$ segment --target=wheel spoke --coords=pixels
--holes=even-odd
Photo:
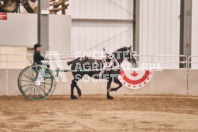
[[[28,79],[33,81],[33,79],[32,79],[25,74],[24,73],[24,77],[28,78]]]
[[[51,83],[40,82],[42,83],[40,84],[50,85],[51,87]]]
[[[39,88],[41,87],[37,87],[37,89],[39,96],[43,98],[43,96],[41,94]]]
[[[33,90],[31,90],[35,88],[33,86],[32,89],[29,91],[28,96],[32,96],[29,94],[31,94]]]
[[[33,76],[34,79],[36,75],[36,74],[34,70],[32,69],[31,68],[31,72]]]
[[[47,94],[53,89],[51,87],[49,88],[43,85],[40,85],[40,86],[46,94],[45,90],[46,92],[47,90]]]
[[[34,87],[32,85],[30,86],[26,89],[24,90],[25,94],[27,90],[28,91],[30,88]]]
[[[29,76],[33,79],[34,79],[34,77],[29,69],[27,72]]]
[[[37,86],[36,90],[38,94],[38,98],[41,97],[40,93],[38,89],[38,88]]]
[[[48,94],[41,88],[43,87],[39,87],[46,97]]]
[[[41,86],[43,86],[45,88],[52,89],[51,88],[53,86],[49,85],[41,84]],[[48,88],[48,87],[49,87],[49,88]]]
[[[27,84],[22,86],[20,87],[24,87],[32,85],[33,84]]]
[[[33,94],[35,98],[35,89],[34,87]]]
[[[28,82],[33,82],[31,81],[25,80],[21,80],[21,81]]]
[[[27,71],[27,75],[28,73],[29,78],[34,79],[34,78],[30,72],[29,71],[28,69]]]
[[[50,90],[50,89],[41,84],[40,86],[44,88],[45,89]]]

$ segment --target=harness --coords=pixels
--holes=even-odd
[[[103,49],[105,56],[105,58],[101,61],[103,61],[103,65],[104,65],[102,70],[99,74],[99,78],[100,77],[104,74],[105,71],[110,70],[116,70],[120,68],[119,62],[118,61],[113,54],[109,52],[109,53],[104,49]],[[105,60],[110,59],[110,62],[109,63]],[[117,64],[114,66],[112,65]]]

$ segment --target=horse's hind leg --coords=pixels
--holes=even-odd
[[[82,95],[81,92],[80,88],[78,87],[77,82],[75,86],[77,88],[77,92],[79,97]]]
[[[74,94],[74,88],[76,87],[79,98],[81,95],[81,91],[77,84],[77,82],[81,79],[76,80],[78,79],[74,79],[73,81],[72,79],[71,90],[71,98],[73,99],[77,99],[76,95],[75,97]]]
[[[113,80],[109,80],[107,84],[107,99],[113,100],[114,98],[110,96],[110,92],[109,91],[112,81]]]
[[[116,88],[111,88],[110,92],[111,91],[116,91],[123,86],[122,85],[122,84],[117,77],[116,79],[115,77],[114,82],[120,85]]]
[[[77,99],[76,95],[75,97],[74,94],[74,87],[76,86],[76,82],[74,78],[72,81],[71,88],[71,99]]]

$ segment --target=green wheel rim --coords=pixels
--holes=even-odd
[[[24,71],[28,68],[29,68],[29,66],[25,68],[20,72],[18,79],[18,87],[21,93],[22,93],[21,89],[20,88],[21,82],[21,78]]]
[[[48,68],[44,66],[39,65],[36,65],[27,67],[23,70],[22,70],[18,78],[18,86],[21,93],[27,98],[31,100],[44,100],[50,97],[53,93],[55,89],[56,85],[56,83],[51,70]]]

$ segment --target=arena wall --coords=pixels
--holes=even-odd
[[[198,45],[198,36],[197,38],[198,30],[198,23],[197,25],[198,21],[198,16],[197,14],[198,10],[197,6],[198,8],[198,1],[196,0],[191,1],[193,2],[192,7],[192,49],[191,47],[192,51],[192,54],[190,55],[195,56],[197,57],[192,57],[192,62],[198,62],[198,51],[197,53]],[[197,69],[198,67],[198,63],[193,63],[192,66],[193,69]]]
[[[7,16],[8,19],[5,21],[0,21],[0,29],[4,32],[0,32],[1,39],[0,40],[0,45],[3,46],[21,46],[32,47],[33,45],[33,44],[37,43],[37,15],[35,14],[26,14],[12,13],[8,13]]]
[[[0,32],[1,39],[0,40],[0,46],[17,46],[28,47],[32,48],[35,43],[37,43],[37,15],[35,14],[24,14],[12,13],[8,13],[8,20],[4,21],[0,21],[0,29],[5,32]],[[71,16],[67,15],[49,15],[49,49],[54,51],[55,50],[59,51],[61,53],[70,53],[71,49]]]
[[[90,0],[72,0],[68,2],[70,3],[70,5],[67,11],[67,14],[69,14],[73,17],[71,18],[78,18],[95,19],[128,19],[133,17],[132,13],[133,11],[133,1],[131,0],[96,0],[98,1]]]
[[[179,19],[180,11],[180,0],[140,0],[140,22],[139,39],[140,43],[139,44],[139,54],[142,55],[179,55],[180,35],[180,17]],[[154,60],[158,62],[163,60],[166,61],[177,61],[180,59],[176,57],[175,58],[169,57],[162,57],[160,58],[154,58],[156,59]],[[179,65],[177,65],[169,63],[169,64],[164,65],[163,68],[173,69],[178,68],[179,68]],[[144,62],[148,62],[153,61],[146,57],[145,58],[141,57],[140,59],[143,59]]]
[[[133,14],[133,1],[131,0],[96,0],[98,1],[90,0],[72,0],[71,2],[70,0],[70,5],[67,11],[67,14],[70,14],[72,17],[72,52],[78,50],[78,51],[87,50],[99,44],[103,46],[101,47],[97,47],[93,50],[102,50],[103,47],[106,47],[106,49],[112,50],[120,48],[120,47],[132,45],[133,37],[132,39],[133,33],[132,35],[133,30],[132,28],[133,22],[132,24]]]
[[[189,73],[188,78],[188,85],[189,83],[188,88],[188,94],[193,95],[198,95],[198,80],[197,82],[198,76],[198,70],[189,70],[189,71],[188,75]]]
[[[131,90],[125,87],[123,87],[116,92],[112,92],[112,95],[128,95],[141,94],[139,95],[148,94],[156,94],[158,95],[165,94],[194,95],[198,95],[198,92],[197,87],[198,83],[196,79],[198,78],[198,70],[194,70],[178,69],[179,70],[174,70],[154,71],[154,73],[151,82],[144,87],[138,90]],[[1,69],[0,72],[1,76],[0,80],[1,86],[0,91],[0,95],[21,95],[20,91],[18,90],[17,83],[18,76],[21,70],[17,69],[11,69],[7,70],[5,69]],[[84,95],[97,94],[106,94],[106,85],[108,85],[104,82],[94,83],[93,82],[87,83],[81,82],[78,84],[82,91],[83,96]],[[58,82],[56,88],[54,95],[70,95],[70,87],[71,81],[73,77],[71,73],[66,73],[68,82],[61,82],[61,81],[60,77]],[[117,85],[112,83],[112,87],[116,87]]]

